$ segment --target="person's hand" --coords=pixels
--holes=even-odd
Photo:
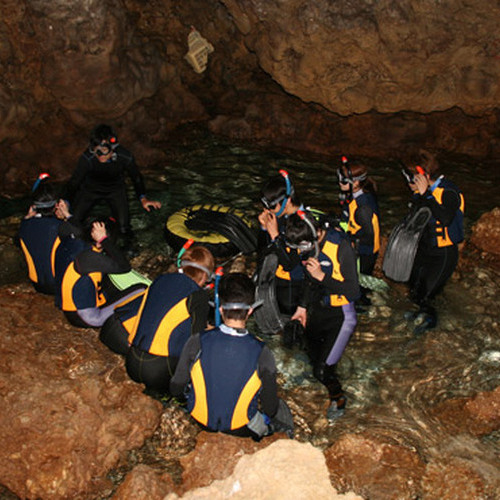
[[[321,266],[319,260],[311,257],[305,261],[305,266],[309,274],[315,279],[319,281],[323,280],[325,276],[325,274],[321,268]]]
[[[101,243],[107,236],[106,228],[105,227],[105,223],[96,221],[92,225],[91,234],[91,238],[97,243]]]
[[[57,203],[55,207],[55,214],[58,219],[63,219],[63,220],[67,219],[71,217],[71,215],[69,211],[69,203],[62,199],[60,199]]]
[[[410,186],[412,189],[417,190],[422,196],[426,192],[429,186],[429,181],[427,176],[422,174],[417,174],[414,176],[414,180],[413,187],[411,183]]]
[[[304,328],[306,327],[307,319],[307,312],[306,308],[299,306],[298,306],[294,314],[292,315],[291,320],[297,320],[301,323]]]
[[[144,196],[141,200],[142,207],[148,212],[152,209],[160,209],[161,207],[161,202],[153,200],[150,200],[145,197]]]
[[[35,217],[37,213],[35,208],[34,205],[31,205],[29,208],[28,212],[24,218],[25,219],[29,219]]]
[[[278,223],[276,215],[271,211],[265,208],[258,217],[259,222],[262,228],[267,231],[269,235],[272,240],[276,239],[279,235]]]

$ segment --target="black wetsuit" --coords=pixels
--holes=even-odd
[[[65,197],[71,204],[74,218],[79,221],[83,221],[98,202],[103,201],[108,204],[122,234],[130,234],[130,222],[128,202],[126,187],[126,174],[131,178],[136,194],[139,199],[145,195],[145,188],[143,178],[137,167],[134,157],[129,151],[119,145],[115,149],[112,157],[107,163],[101,163],[95,155],[88,150],[81,155],[76,168],[66,187]]]
[[[419,306],[421,311],[427,314],[430,327],[435,326],[437,321],[436,312],[432,304],[432,300],[441,290],[454,271],[458,262],[458,244],[464,239],[463,228],[463,221],[464,203],[463,196],[456,186],[445,178],[440,178],[424,195],[416,194],[413,199],[414,208],[425,206],[431,208],[432,216],[421,237],[410,278],[410,297]]]

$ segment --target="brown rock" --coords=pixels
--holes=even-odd
[[[496,207],[490,212],[483,214],[472,229],[470,240],[477,248],[485,252],[500,256],[500,207]]]
[[[162,473],[146,465],[142,464],[135,467],[126,477],[124,481],[117,490],[113,496],[113,500],[128,500],[132,498],[135,500],[162,500],[168,494],[176,490],[173,480],[170,475],[166,473]]]
[[[0,476],[4,485],[22,498],[68,498],[109,487],[104,478],[107,472],[126,456],[128,450],[140,447],[158,426],[161,408],[160,404],[142,394],[142,388],[128,379],[121,358],[108,351],[99,341],[95,330],[79,330],[69,325],[60,311],[54,309],[53,298],[34,293],[28,285],[0,288],[0,304],[2,311],[0,322],[0,354],[2,361],[0,368],[0,392],[2,399],[0,414]]]
[[[182,488],[186,491],[208,485],[213,481],[217,479],[222,479],[231,474],[237,462],[243,455],[255,453],[258,450],[264,448],[280,437],[276,435],[266,438],[259,442],[256,442],[251,439],[240,438],[220,433],[215,433],[201,432],[198,436],[196,447],[192,452],[180,459],[182,466],[184,470],[182,475],[183,481]]]
[[[371,498],[379,500],[391,500],[413,499],[419,495],[420,480],[425,468],[424,464],[416,451],[396,443],[382,442],[379,438],[363,434],[345,434],[338,441],[325,451],[326,462],[332,478],[332,484],[342,491],[352,490],[366,498]]]
[[[252,454],[240,456],[233,473],[224,480],[215,481],[209,486],[190,491],[181,497],[185,499],[211,499],[218,498],[247,499],[282,499],[295,498],[307,500],[313,500],[322,498],[337,499],[362,500],[352,492],[345,495],[338,495],[330,483],[324,457],[320,450],[307,443],[301,443],[291,440],[280,440]],[[167,500],[174,500],[179,497],[175,495],[168,495]]]

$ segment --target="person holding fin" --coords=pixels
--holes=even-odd
[[[355,302],[360,294],[356,260],[356,256],[348,237],[341,229],[328,223],[322,226],[309,213],[300,211],[287,219],[285,235],[287,245],[291,248],[297,250],[302,260],[305,276],[300,302],[292,318],[301,322],[304,328],[307,351],[312,363],[314,376],[327,388],[330,402],[326,417],[332,422],[344,414],[346,398],[336,372],[336,367],[357,324]]]
[[[296,308],[303,278],[303,270],[296,252],[287,248],[283,235],[286,221],[290,215],[304,209],[290,179],[288,172],[281,169],[279,175],[272,177],[263,187],[261,191],[261,201],[264,207],[258,218],[262,231],[260,232],[258,250],[261,262],[268,253],[275,253],[278,257],[278,266],[275,277],[276,287],[276,297],[281,314],[292,315]]]
[[[416,312],[407,313],[406,318],[415,321],[416,325],[414,332],[420,334],[437,326],[437,312],[433,304],[436,296],[443,288],[457,266],[459,253],[458,246],[464,239],[464,231],[463,224],[465,203],[463,195],[457,186],[446,178],[440,172],[440,166],[435,156],[426,150],[421,150],[419,160],[415,175],[409,179],[409,186],[413,193],[412,206],[416,209],[427,206],[431,212],[431,216],[426,226],[419,242],[409,281],[410,293],[410,298],[419,307]]]
[[[72,234],[67,236],[56,253],[56,280],[60,279],[60,292],[56,296],[56,303],[62,310],[67,319],[72,325],[83,328],[92,327],[101,327],[107,319],[113,314],[114,308],[138,294],[146,287],[143,283],[134,284],[123,290],[117,289],[106,275],[111,274],[128,273],[131,268],[127,259],[113,241],[113,221],[102,221],[90,220],[84,233],[91,243]]]
[[[184,347],[175,373],[170,383],[171,395],[187,398],[187,409],[193,418],[202,428],[211,432],[221,432],[241,437],[250,437],[257,441],[274,432],[286,432],[289,437],[293,437],[293,419],[287,404],[277,396],[276,366],[273,354],[263,341],[252,335],[246,328],[246,324],[255,306],[255,285],[249,277],[241,273],[231,273],[221,277],[219,291],[219,307],[222,323],[214,329],[204,331],[191,336]]]
[[[359,272],[365,275],[372,275],[380,247],[380,236],[379,209],[376,194],[376,184],[368,175],[367,167],[361,162],[349,162],[344,156],[342,166],[337,171],[339,185],[341,192],[340,200],[341,204],[341,219],[347,223],[347,230],[359,259]],[[361,287],[361,296],[357,302],[362,305],[370,305],[371,301],[367,295],[367,289]]]
[[[32,188],[32,201],[27,214],[21,222],[16,242],[22,250],[28,269],[28,276],[36,291],[45,294],[54,295],[56,290],[55,273],[55,252],[60,243],[59,230],[64,218],[58,208],[66,203],[62,200],[58,200],[54,187],[51,183],[49,174],[43,172],[37,179]]]
[[[132,238],[126,183],[127,174],[132,181],[137,197],[140,201],[142,207],[147,211],[162,208],[159,201],[150,200],[146,197],[143,177],[138,168],[134,157],[129,151],[119,144],[117,136],[111,126],[104,124],[100,124],[93,129],[91,133],[88,147],[79,158],[77,166],[66,186],[64,198],[70,202],[74,218],[80,222],[84,221],[98,202],[103,201],[110,207],[112,216],[117,222],[121,236],[130,242]]]
[[[206,328],[209,314],[209,293],[204,287],[207,282],[211,280],[214,269],[214,257],[208,249],[202,246],[185,246],[180,252],[177,260],[178,272],[165,274],[157,277],[149,287],[141,305],[136,322],[130,333],[128,340],[130,347],[126,355],[126,370],[131,379],[146,386],[146,393],[159,398],[169,394],[169,384],[178,362],[182,349],[190,336]]]

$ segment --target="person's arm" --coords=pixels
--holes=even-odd
[[[433,217],[445,226],[448,226],[456,215],[457,211],[460,206],[460,198],[458,193],[453,190],[447,189],[443,192],[442,199],[442,204],[439,204],[433,196],[428,196],[422,201],[422,205],[430,207]]]
[[[170,392],[175,397],[183,396],[185,388],[188,384],[190,380],[190,369],[199,353],[201,348],[200,337],[200,333],[190,336],[182,351],[174,374],[170,382]]]
[[[259,397],[261,411],[271,418],[275,415],[278,409],[279,398],[277,394],[276,367],[275,360],[273,355],[267,346],[264,346],[259,357],[258,364],[258,374],[261,381],[262,385]]]
[[[131,267],[126,257],[116,245],[112,243],[110,239],[106,238],[101,243],[104,252],[97,252],[90,249],[79,254],[75,260],[75,269],[81,274],[88,274],[94,272],[101,272],[105,274],[115,274],[126,273],[130,271]]]
[[[202,289],[192,293],[189,297],[187,302],[187,306],[191,319],[191,334],[199,333],[207,328],[207,324],[209,312],[209,300],[207,291]]]
[[[355,242],[361,245],[372,245],[374,238],[374,228],[372,223],[373,213],[373,209],[368,205],[362,205],[358,207],[355,213],[355,221],[360,227],[359,231],[353,236]]]

